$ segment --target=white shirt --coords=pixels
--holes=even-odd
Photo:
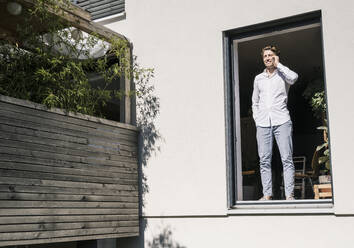
[[[290,116],[287,107],[288,91],[291,85],[295,83],[298,77],[297,73],[293,72],[288,68],[280,63],[278,63],[277,69],[269,76],[265,69],[264,72],[255,77],[252,98],[252,105],[253,117],[257,126],[263,127],[267,127],[280,125],[290,120]]]

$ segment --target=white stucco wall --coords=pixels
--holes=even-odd
[[[145,247],[150,247],[147,242],[152,242],[153,238],[158,236],[166,228],[171,231],[170,240],[187,248],[196,248],[215,247],[226,248],[231,247],[254,248],[265,247],[274,248],[325,247],[323,248],[343,247],[348,248],[353,246],[354,237],[351,234],[354,227],[354,217],[339,218],[332,216],[238,216],[236,217],[223,218],[163,219],[148,219],[148,226],[145,231]]]
[[[161,145],[161,153],[151,159],[145,171],[150,190],[146,197],[146,206],[143,213],[148,216],[223,215],[227,214],[226,189],[225,138],[224,105],[222,31],[282,18],[317,10],[322,10],[325,70],[328,93],[330,132],[331,142],[334,192],[334,210],[337,215],[354,215],[354,199],[352,191],[354,187],[354,160],[353,151],[354,133],[352,129],[354,121],[354,84],[352,73],[354,66],[354,2],[350,0],[309,0],[305,1],[289,0],[259,1],[217,0],[152,0],[148,1],[128,0],[126,4],[127,19],[116,23],[109,24],[108,27],[128,37],[134,43],[134,52],[143,66],[155,68],[156,76],[155,82],[157,93],[161,100],[161,114],[157,123],[165,141]],[[354,242],[354,238],[346,232],[353,229],[353,217],[317,216],[286,216],[238,216],[209,219],[150,219],[146,235],[153,229],[157,232],[160,221],[165,221],[175,228],[179,240],[188,247],[227,247],[238,240],[244,245],[248,240],[253,246],[260,245],[264,246],[263,239],[269,239],[269,228],[274,229],[277,237],[283,244],[300,232],[306,237],[302,244],[307,247],[306,239],[313,245],[320,243],[322,247],[332,247],[336,244],[332,237],[338,235],[338,240]],[[216,246],[219,240],[224,242],[225,246]],[[290,229],[284,231],[284,226],[288,226],[292,223]],[[318,235],[325,239],[316,242]],[[256,240],[253,233],[260,233]],[[222,233],[217,230],[228,230]]]

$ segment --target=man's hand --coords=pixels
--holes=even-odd
[[[279,57],[275,55],[273,58],[273,64],[275,68],[277,68],[279,61]]]

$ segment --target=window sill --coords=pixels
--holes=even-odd
[[[291,215],[302,214],[300,215],[309,214],[334,214],[333,203],[331,199],[324,199],[322,200],[300,200],[286,201],[282,200],[262,201],[238,201],[233,207],[228,210],[228,215],[287,215]]]

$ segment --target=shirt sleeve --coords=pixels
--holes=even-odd
[[[278,70],[284,78],[287,83],[291,85],[293,85],[296,81],[298,78],[298,74],[295,72],[291,70],[287,67],[283,65],[280,63],[279,62],[277,68]]]
[[[254,81],[252,97],[252,110],[253,118],[256,122],[257,114],[258,116],[259,99],[259,90],[256,78]]]

